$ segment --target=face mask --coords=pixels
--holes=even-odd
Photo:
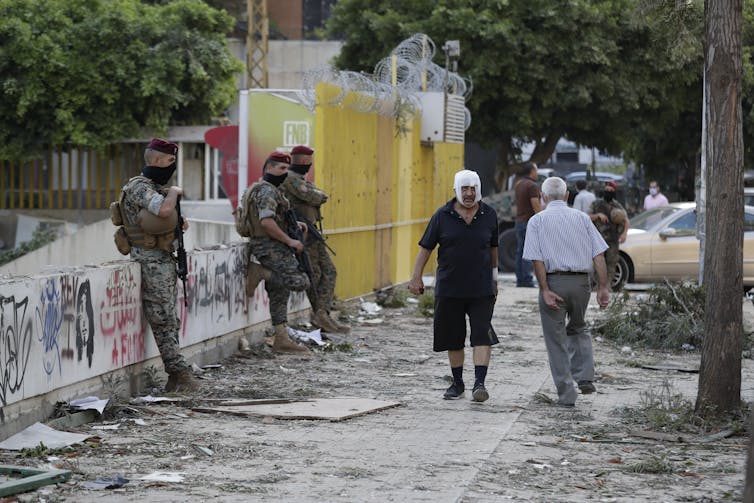
[[[609,202],[613,200],[614,198],[614,192],[610,191],[604,191],[603,199],[607,202]]]
[[[303,175],[307,174],[311,167],[311,164],[291,164],[289,168],[289,170],[293,171],[296,173]]]
[[[269,183],[277,187],[286,179],[287,173],[280,175],[274,175],[270,173],[263,173],[263,179]]]
[[[649,191],[650,195],[654,196],[655,195],[658,193],[658,189],[654,188],[650,188]]]
[[[142,171],[142,175],[148,178],[158,184],[163,185],[167,184],[172,176],[176,169],[176,163],[174,163],[169,166],[165,168],[158,167],[154,166],[148,166],[144,167]]]

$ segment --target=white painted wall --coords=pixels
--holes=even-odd
[[[15,420],[14,411],[20,409],[9,406],[44,394],[68,401],[76,396],[61,396],[60,389],[78,383],[144,362],[159,355],[151,330],[142,316],[140,267],[135,262],[120,261],[107,265],[71,268],[50,274],[0,279],[0,411],[3,422]],[[216,249],[188,253],[189,271],[185,298],[180,280],[177,289],[178,312],[182,325],[179,341],[181,348],[195,346],[261,323],[269,319],[269,299],[261,283],[252,298],[246,298],[244,286],[245,255],[242,243]],[[289,312],[295,313],[308,308],[305,293],[293,293],[289,302]],[[13,434],[2,428],[0,439]]]

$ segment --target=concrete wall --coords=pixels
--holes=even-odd
[[[148,325],[142,316],[140,267],[135,262],[119,261],[111,264],[90,267],[60,268],[54,273],[4,279],[0,280],[0,421],[0,438],[5,438],[26,425],[45,417],[56,400],[69,400],[101,389],[104,376],[119,371],[132,383],[138,382],[137,376],[149,362],[161,367],[159,353]],[[214,250],[192,252],[188,255],[189,271],[185,298],[180,280],[177,291],[178,314],[181,320],[180,345],[201,364],[211,357],[218,358],[236,346],[238,337],[250,333],[269,318],[269,301],[263,286],[259,286],[252,298],[247,298],[244,286],[245,256],[243,245],[237,244]],[[304,294],[296,293],[291,296],[289,307],[291,313],[299,313],[309,307]],[[226,349],[210,352],[207,348],[219,346],[224,339],[228,342]]]

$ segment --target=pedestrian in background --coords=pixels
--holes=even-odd
[[[573,208],[588,214],[591,204],[596,198],[595,194],[587,189],[587,184],[586,180],[576,180],[576,187],[578,192],[573,201]]]
[[[305,244],[306,251],[308,252],[312,268],[311,285],[307,292],[312,309],[311,323],[326,332],[337,332],[346,333],[350,331],[350,327],[337,321],[329,315],[333,306],[334,292],[337,274],[336,268],[330,256],[321,231],[321,205],[328,201],[328,195],[304,178],[312,167],[314,150],[306,146],[300,145],[291,149],[291,163],[288,174],[280,187],[286,197],[295,211],[298,220],[306,223],[309,230]]]
[[[612,181],[605,182],[603,196],[595,200],[590,207],[588,214],[609,247],[604,254],[608,273],[611,278],[615,275],[618,261],[620,243],[625,242],[630,225],[628,216],[623,206],[615,198],[617,190],[617,184]]]
[[[180,352],[179,337],[181,322],[176,313],[177,293],[177,275],[176,262],[173,256],[177,216],[176,207],[183,192],[181,187],[167,185],[176,168],[178,145],[160,138],[152,138],[144,153],[145,166],[140,175],[130,179],[123,188],[118,205],[122,223],[122,228],[126,235],[131,258],[140,264],[141,270],[142,306],[144,315],[151,328],[161,355],[168,378],[165,391],[192,391],[198,389],[198,382],[194,377],[189,365]],[[188,229],[188,223],[185,219],[181,224],[184,231]]]
[[[667,206],[669,205],[669,201],[660,191],[657,181],[652,180],[649,185],[649,194],[645,197],[643,206],[644,210],[647,210],[658,207]]]
[[[543,181],[542,190],[545,209],[530,219],[527,234],[524,256],[532,261],[539,286],[539,310],[552,377],[558,394],[558,405],[573,407],[577,398],[576,385],[583,394],[594,393],[594,363],[591,336],[586,327],[585,314],[591,293],[590,272],[595,271],[598,279],[597,298],[601,310],[607,306],[609,299],[607,272],[603,253],[608,246],[587,215],[566,205],[568,193],[565,181],[556,176]]]
[[[516,216],[515,229],[517,241],[517,250],[515,266],[516,282],[516,287],[534,287],[531,262],[523,258],[523,252],[527,229],[527,224],[530,218],[541,210],[539,187],[537,183],[537,165],[533,162],[525,162],[519,172],[520,180],[516,182],[515,189]]]
[[[408,287],[411,293],[418,295],[424,292],[422,273],[433,249],[438,246],[434,312],[434,352],[447,351],[454,383],[444,393],[444,399],[459,399],[465,392],[463,373],[467,315],[471,329],[470,343],[473,348],[473,360],[475,368],[475,382],[472,392],[472,400],[484,403],[489,397],[485,384],[492,347],[498,340],[490,325],[497,293],[497,268],[498,236],[497,218],[494,210],[481,201],[481,183],[476,171],[462,170],[455,174],[454,181],[455,198],[438,209],[432,217],[419,243],[420,248]]]

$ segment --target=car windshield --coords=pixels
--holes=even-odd
[[[669,206],[661,207],[648,210],[630,219],[630,227],[633,229],[648,230],[656,225],[670,215],[682,210],[680,208]]]

